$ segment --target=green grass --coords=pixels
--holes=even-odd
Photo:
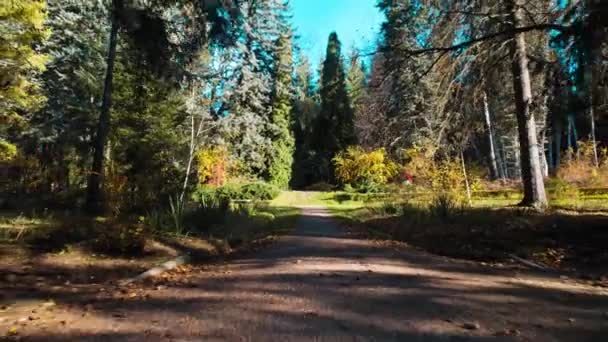
[[[20,241],[27,237],[41,232],[46,230],[58,222],[49,215],[41,216],[27,216],[22,213],[10,212],[4,212],[0,214],[0,241],[11,242],[11,241],[15,242]]]
[[[295,207],[287,206],[279,206],[271,204],[260,209],[259,213],[269,214],[273,217],[267,230],[271,233],[279,235],[284,234],[292,230],[295,226],[295,222],[300,214],[300,209]]]
[[[339,201],[340,197],[347,194],[343,192],[311,193],[313,200],[308,202],[327,207],[337,218],[359,221],[363,221],[381,216],[390,216],[391,207],[398,207],[406,204],[420,208],[427,208],[431,200],[428,194],[420,195],[409,193],[401,193],[386,195],[380,197],[370,196],[363,200],[359,199],[353,200]],[[579,196],[563,198],[549,198],[551,209],[561,209],[580,212],[597,211],[608,211],[608,194],[580,194]],[[494,210],[504,208],[516,207],[523,197],[521,193],[512,192],[494,193],[490,195],[474,196],[472,200],[472,209],[489,209]]]

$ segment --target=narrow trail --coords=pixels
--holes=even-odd
[[[194,275],[190,286],[171,286],[150,292],[147,300],[131,302],[109,301],[96,302],[94,312],[83,316],[78,306],[64,313],[72,323],[60,328],[31,334],[23,340],[42,341],[400,341],[603,341],[608,330],[608,293],[604,290],[571,283],[567,280],[541,274],[501,270],[435,256],[409,249],[396,249],[365,240],[353,238],[341,230],[325,208],[305,207],[294,231],[271,246],[253,255],[224,264],[207,267]]]

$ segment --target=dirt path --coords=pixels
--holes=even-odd
[[[226,264],[196,268],[184,281],[165,286],[141,290],[133,300],[100,295],[85,290],[63,295],[55,294],[58,304],[49,318],[40,319],[19,329],[24,341],[375,341],[603,341],[608,330],[608,290],[580,285],[557,277],[511,270],[498,270],[470,263],[451,260],[408,249],[395,249],[371,242],[352,238],[340,230],[324,208],[304,208],[296,229],[276,244],[248,258],[242,258]],[[8,326],[0,320],[0,329]]]

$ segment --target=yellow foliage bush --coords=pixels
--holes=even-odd
[[[557,178],[562,181],[580,187],[604,187],[608,186],[608,150],[605,148],[598,151],[598,160],[599,166],[595,165],[594,147],[592,142],[580,141],[576,152],[570,149],[564,153],[563,161],[557,173]]]
[[[415,184],[425,187],[431,187],[432,185],[433,174],[437,167],[435,160],[436,147],[415,145],[412,147],[407,149],[403,149],[402,153],[404,161],[404,166],[403,170],[404,178],[411,178]]]
[[[381,185],[385,184],[398,173],[398,166],[386,156],[386,152],[383,148],[367,152],[359,146],[351,146],[344,151],[338,154],[333,160],[337,180],[342,184],[349,184],[356,187],[368,184],[376,184]]]
[[[13,160],[14,160],[17,155],[17,147],[14,145],[2,139],[0,139],[0,163],[9,162]]]
[[[199,184],[204,185],[223,186],[226,182],[229,165],[229,160],[228,152],[225,148],[219,147],[208,148],[199,150],[197,154],[198,170],[197,169]]]
[[[435,154],[436,149],[432,146],[414,146],[414,147],[402,150],[405,160],[403,173],[413,178],[415,184],[431,192],[431,205],[445,207],[449,206],[456,207],[461,207],[468,204],[468,198],[466,190],[466,182],[469,181],[469,188],[471,192],[479,190],[481,184],[480,177],[468,175],[468,181],[465,177],[462,167],[462,161],[458,158],[437,158]]]

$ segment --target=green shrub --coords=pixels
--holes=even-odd
[[[204,186],[199,187],[193,196],[195,201],[206,207],[220,207],[224,206],[228,207],[231,200],[271,200],[275,198],[280,194],[280,190],[276,187],[267,183],[259,182],[257,183],[253,183],[241,185],[235,184],[228,184],[220,187]]]
[[[259,183],[254,183],[243,185],[240,190],[240,196],[243,197],[238,199],[263,200],[271,200],[275,198],[280,194],[280,190],[275,186],[269,183],[257,182]]]
[[[199,203],[199,207],[196,211],[190,212],[186,214],[185,221],[191,224],[198,225],[202,223],[207,224],[215,224],[224,222],[226,215],[230,209],[230,202],[233,195],[231,187],[227,186],[220,187],[202,186],[197,189],[193,197],[194,200]]]
[[[382,185],[373,181],[365,181],[357,187],[356,191],[359,193],[366,194],[370,194],[383,192],[383,190],[384,190]]]
[[[431,216],[436,217],[442,220],[447,220],[451,218],[456,214],[459,207],[462,208],[462,206],[459,206],[459,202],[457,198],[451,193],[447,192],[442,192],[437,194],[433,197],[429,206],[429,212]]]
[[[146,230],[143,222],[137,222],[121,221],[114,219],[96,219],[93,223],[93,227],[96,237],[92,242],[92,246],[94,250],[101,253],[119,255],[137,255],[143,253],[146,241]]]
[[[241,185],[237,184],[228,184],[220,187],[204,186],[199,187],[192,198],[201,205],[196,212],[190,213],[186,216],[186,221],[190,222],[210,224],[214,224],[223,223],[230,212],[240,212],[244,215],[249,215],[253,209],[251,205],[236,203],[232,201],[248,201],[271,200],[275,198],[280,194],[280,190],[271,184],[259,182]],[[248,212],[241,212],[244,210]]]

